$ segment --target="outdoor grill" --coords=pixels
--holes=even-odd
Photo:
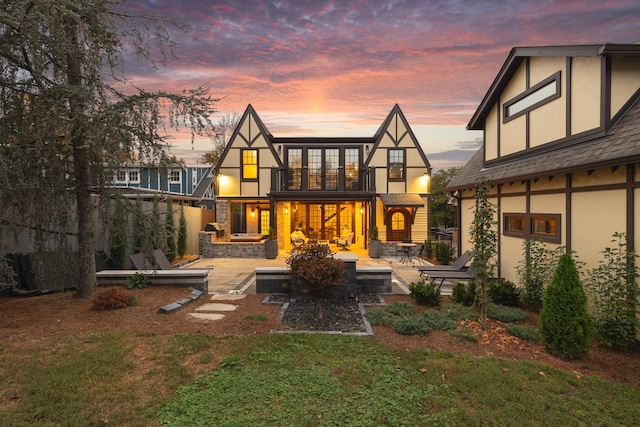
[[[219,237],[223,237],[225,233],[225,229],[218,223],[214,222],[207,224],[204,229],[205,232],[216,232],[216,236]]]

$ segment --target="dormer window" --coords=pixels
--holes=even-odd
[[[503,107],[503,115],[505,123],[539,107],[560,97],[560,72],[558,72],[544,80],[512,99],[506,102]]]

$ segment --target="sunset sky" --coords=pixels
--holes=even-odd
[[[127,76],[134,85],[148,89],[183,89],[208,84],[214,97],[226,97],[218,103],[214,123],[227,112],[243,112],[251,103],[273,136],[372,136],[395,104],[399,104],[431,163],[436,169],[465,163],[481,143],[481,133],[466,131],[465,127],[513,47],[603,43],[633,43],[640,38],[640,4],[639,0],[599,1],[477,1],[473,0],[403,1],[256,0],[226,1],[192,0],[183,2],[166,0],[135,0],[131,5],[154,13],[187,18],[191,24],[190,38],[177,34],[179,61],[170,63],[165,70],[153,71],[139,64],[131,64]],[[211,148],[210,141],[200,141],[193,147],[176,136],[171,152],[190,161],[198,159],[202,152]]]

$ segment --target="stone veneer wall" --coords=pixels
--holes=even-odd
[[[265,254],[264,241],[260,242],[225,242],[215,241],[216,237],[215,233],[200,232],[198,237],[199,243],[199,256],[205,258],[264,258]]]

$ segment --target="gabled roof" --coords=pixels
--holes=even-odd
[[[427,168],[432,168],[422,148],[414,134],[397,102],[391,111],[376,132],[373,137],[375,141],[374,145],[368,157],[364,162],[365,166],[368,166],[371,158],[378,147],[382,138],[383,138],[394,116],[398,115],[404,126],[407,130],[408,135],[412,141]]]
[[[485,119],[516,72],[524,60],[529,57],[543,56],[550,57],[556,56],[563,57],[608,56],[640,56],[640,44],[601,44],[597,45],[557,46],[529,47],[517,47],[513,48],[470,121],[466,128],[469,130],[484,130]]]
[[[203,176],[198,184],[192,193],[192,196],[201,199],[203,198],[207,190],[211,187],[214,175],[213,170],[213,166],[211,166]]]
[[[473,186],[479,177],[485,177],[493,183],[507,182],[520,179],[527,179],[552,175],[562,173],[568,173],[601,167],[622,165],[640,161],[640,96],[636,95],[626,111],[604,136],[599,136],[589,141],[580,142],[570,146],[565,146],[552,150],[489,167],[484,167],[484,152],[482,147],[450,182],[447,190],[452,191]]]

